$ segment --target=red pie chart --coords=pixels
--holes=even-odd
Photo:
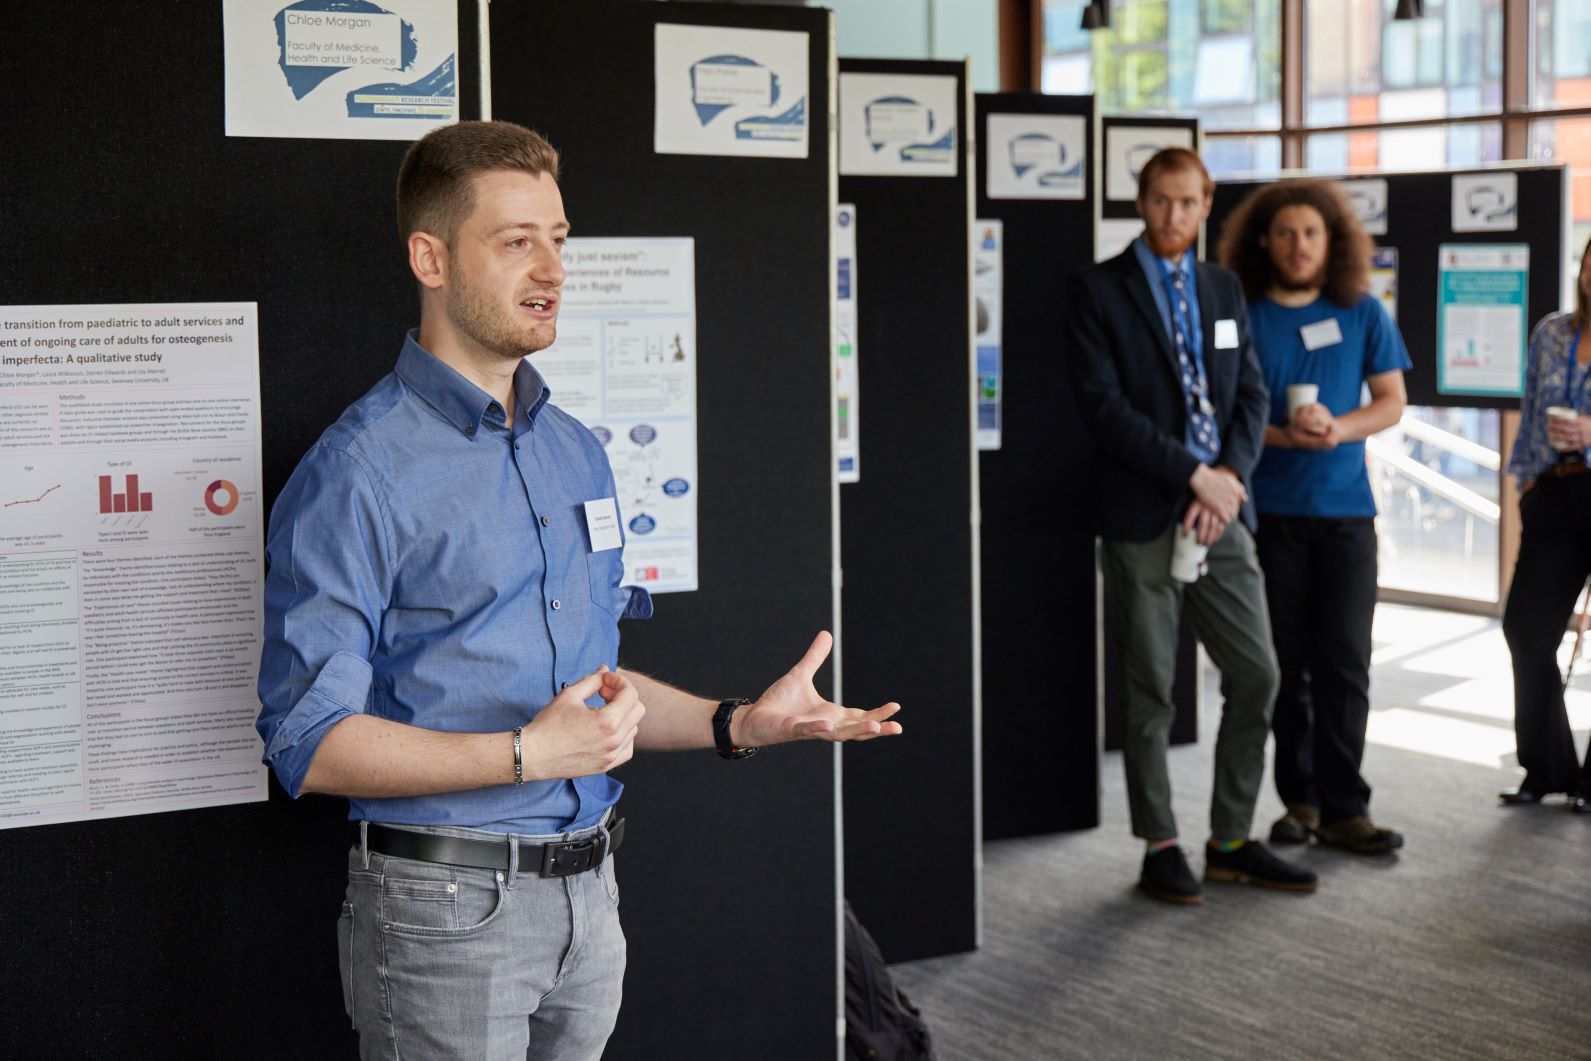
[[[234,511],[237,506],[239,498],[238,488],[231,482],[223,479],[212,482],[205,491],[205,504],[209,511],[218,516],[225,516]]]

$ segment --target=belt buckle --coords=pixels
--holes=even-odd
[[[544,846],[540,876],[544,878],[555,878],[573,875],[600,864],[605,856],[606,840],[604,834],[598,833],[593,837],[580,841],[550,843]]]

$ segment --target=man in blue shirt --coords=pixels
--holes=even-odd
[[[1249,303],[1249,320],[1271,398],[1264,452],[1252,478],[1259,515],[1258,547],[1282,678],[1272,722],[1275,736],[1275,783],[1288,812],[1271,828],[1272,843],[1323,842],[1365,854],[1387,854],[1403,844],[1399,833],[1376,825],[1369,815],[1370,788],[1360,773],[1368,720],[1371,629],[1377,590],[1376,506],[1366,471],[1364,438],[1398,422],[1406,401],[1403,372],[1411,366],[1403,340],[1379,301],[1368,292],[1372,241],[1334,186],[1311,180],[1268,185],[1255,193],[1229,217],[1222,238],[1222,260],[1241,277]]]
[[[267,544],[265,639],[259,682],[264,757],[292,797],[309,791],[348,797],[362,835],[349,856],[349,886],[338,928],[345,1003],[366,1057],[598,1058],[617,1017],[625,955],[610,857],[623,835],[611,812],[623,786],[606,774],[640,750],[715,747],[730,759],[762,746],[796,739],[859,740],[900,732],[893,703],[869,712],[839,707],[817,695],[811,680],[832,645],[821,632],[805,656],[756,700],[707,701],[617,666],[618,620],[652,614],[645,591],[623,587],[614,479],[598,439],[549,401],[549,388],[524,356],[553,344],[564,273],[560,255],[569,228],[557,183],[558,155],[537,133],[503,122],[465,122],[437,130],[412,146],[399,173],[398,222],[421,297],[420,328],[407,336],[394,371],[345,412],[304,457],[274,506]]]

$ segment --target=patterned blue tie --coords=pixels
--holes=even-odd
[[[1194,360],[1192,334],[1187,292],[1187,274],[1181,267],[1170,269],[1172,293],[1171,313],[1174,325],[1173,330],[1182,386],[1186,398],[1189,432],[1195,455],[1205,460],[1213,460],[1216,454],[1216,427],[1208,399],[1208,387]]]

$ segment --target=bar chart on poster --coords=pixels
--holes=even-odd
[[[260,627],[263,539],[258,362],[254,303],[0,307],[0,800],[0,827],[32,825],[265,799],[267,789],[253,722]]]

